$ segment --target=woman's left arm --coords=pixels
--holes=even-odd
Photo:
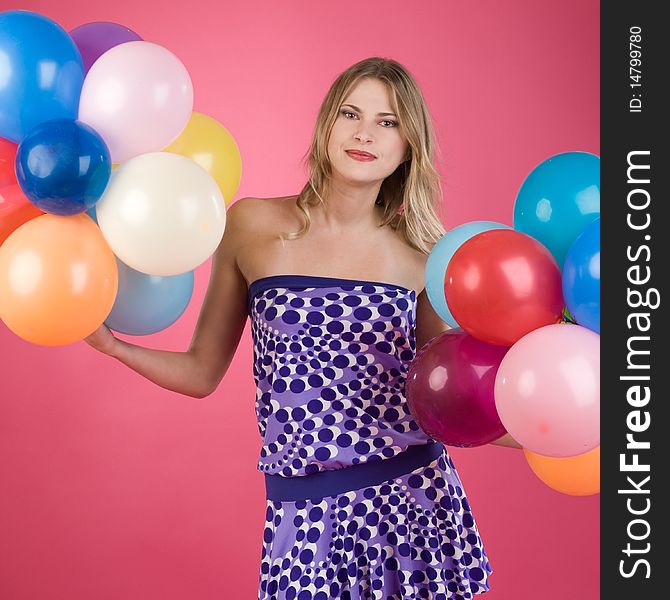
[[[424,289],[419,295],[417,299],[416,322],[416,344],[417,352],[427,343],[433,338],[452,328],[440,318],[434,310],[430,302]],[[521,449],[524,448],[508,433],[500,438],[489,443],[500,446]]]

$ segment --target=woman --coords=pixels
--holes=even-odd
[[[186,353],[152,350],[117,340],[105,326],[85,340],[164,388],[201,398],[214,392],[233,358],[248,315],[251,319],[257,389],[256,412],[264,442],[258,467],[266,476],[267,505],[259,593],[259,599],[470,598],[489,589],[488,577],[492,571],[458,475],[446,449],[423,432],[411,417],[404,394],[406,375],[417,348],[447,328],[432,309],[423,290],[426,255],[445,231],[436,213],[440,195],[439,178],[433,164],[435,141],[429,114],[419,88],[407,70],[394,60],[370,58],[353,65],[335,80],[320,109],[308,155],[309,180],[299,195],[269,199],[243,198],[229,208],[225,235],[213,258],[211,278],[191,345]],[[519,448],[507,435],[494,443]]]

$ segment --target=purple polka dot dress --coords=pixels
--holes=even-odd
[[[256,414],[263,443],[258,468],[265,475],[267,498],[258,600],[398,600],[403,599],[464,600],[489,590],[488,578],[492,571],[460,479],[446,448],[423,432],[412,418],[404,394],[406,376],[415,352],[416,291],[386,283],[297,275],[276,275],[253,281],[248,296],[254,346],[254,375],[257,386]]]

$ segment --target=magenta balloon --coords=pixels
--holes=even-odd
[[[84,69],[84,73],[87,73],[93,63],[105,52],[113,47],[126,42],[143,40],[140,36],[125,26],[111,22],[92,22],[78,26],[68,33],[80,51],[83,61]]]
[[[410,411],[418,425],[431,437],[448,445],[462,447],[479,446],[498,439],[506,433],[495,407],[494,388],[497,370],[509,348],[483,342],[469,335],[459,327],[445,332],[424,345],[411,364],[406,384],[406,394]]]
[[[571,324],[553,324],[536,329],[523,337],[512,346],[500,365],[496,378],[495,397],[498,413],[507,430],[524,448],[541,455],[558,458],[565,458],[586,453],[600,444],[600,336],[587,328]]]

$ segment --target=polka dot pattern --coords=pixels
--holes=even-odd
[[[416,292],[391,284],[299,276],[275,276],[256,281],[249,289],[249,307],[254,345],[254,375],[257,385],[256,412],[263,443],[257,468],[265,474],[294,477],[395,457],[410,446],[432,441],[412,419],[405,396],[405,381],[415,351]],[[404,599],[465,600],[489,589],[488,576],[492,572],[458,474],[446,449],[430,464],[385,483],[328,497],[292,502],[267,501],[262,555],[259,600]]]
[[[319,599],[324,600],[347,599],[407,600],[424,598],[436,600],[467,600],[490,589],[488,578],[492,571],[470,508],[452,461],[445,450],[435,461],[406,475],[379,484],[334,496],[291,502],[267,501],[261,560],[259,600]]]
[[[361,284],[320,287],[271,287],[263,289],[252,298],[251,310],[254,347],[254,375],[257,386],[256,411],[260,433],[264,440],[258,467],[261,472],[291,477],[303,475],[395,456],[411,445],[424,444],[431,440],[412,418],[404,394],[407,371],[416,351],[414,330],[416,292],[395,286],[379,284]]]

